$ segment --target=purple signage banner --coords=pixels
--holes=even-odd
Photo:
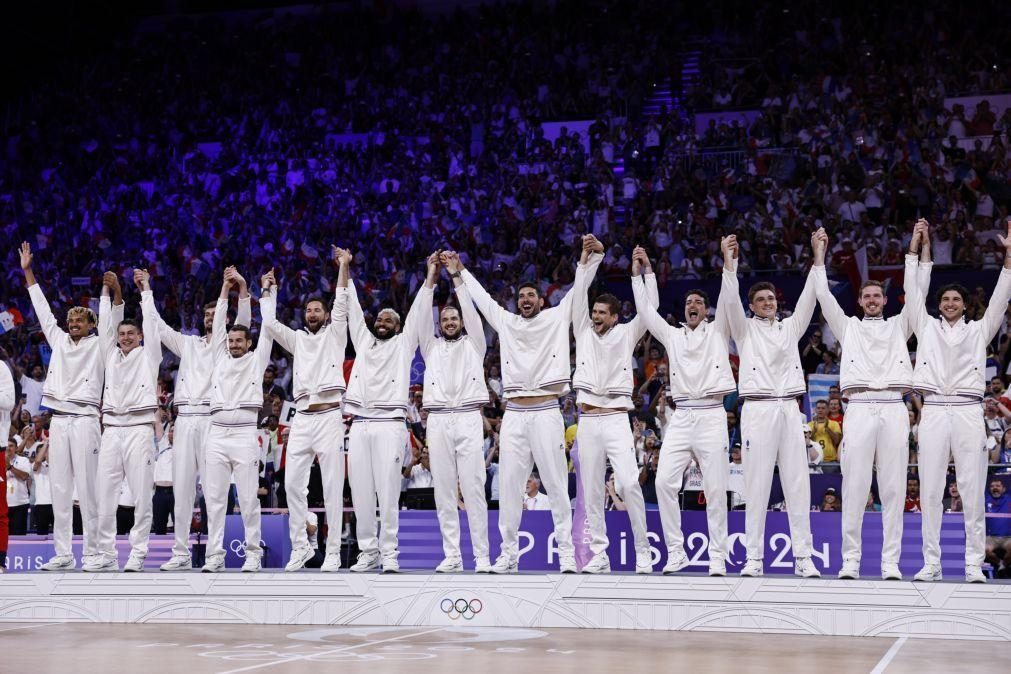
[[[438,523],[435,511],[400,511],[400,563],[403,570],[432,570],[444,558]],[[558,555],[550,511],[523,511],[519,534],[520,569],[526,571],[550,571],[558,569]],[[826,576],[837,574],[841,566],[841,514],[811,512],[815,565]],[[765,534],[765,573],[792,574],[793,563],[792,544],[786,512],[768,512]],[[633,537],[626,512],[606,512],[607,529],[610,541],[608,552],[614,571],[633,571],[635,558]],[[27,536],[11,538],[8,550],[8,571],[13,572],[33,572],[53,555],[52,539]],[[964,572],[964,533],[962,515],[945,513],[942,520],[941,541],[943,574],[958,579]],[[690,571],[705,572],[708,566],[708,533],[705,511],[682,511],[682,520]],[[262,536],[265,549],[264,568],[283,568],[291,551],[287,515],[268,515],[263,517]],[[867,512],[864,519],[863,534],[862,576],[874,577],[879,574],[882,535],[880,513]],[[922,566],[920,514],[906,513],[900,569],[908,578]],[[728,514],[729,551],[728,574],[738,572],[745,562],[744,511],[734,511]],[[226,568],[239,568],[244,561],[244,539],[240,515],[227,517],[225,534]],[[666,561],[658,511],[650,510],[646,515],[655,571],[659,571]],[[145,569],[154,570],[170,557],[173,538],[169,536],[152,536]],[[489,514],[489,542],[494,555],[502,542],[497,526],[498,512],[491,510]],[[473,564],[468,526],[461,524],[461,545],[465,565],[469,570]],[[126,537],[118,537],[117,546],[121,564],[125,563],[130,550]],[[574,530],[574,539],[588,543],[588,533]],[[74,552],[79,558],[81,551],[80,537],[75,537]]]

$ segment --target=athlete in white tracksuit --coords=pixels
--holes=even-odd
[[[727,506],[729,447],[726,413],[723,406],[724,396],[736,390],[728,353],[730,329],[725,313],[725,297],[721,295],[714,322],[707,321],[708,297],[700,291],[689,291],[685,299],[685,324],[672,327],[647,301],[647,290],[651,275],[646,275],[646,285],[640,276],[633,277],[633,290],[638,316],[642,317],[646,328],[664,345],[669,362],[668,388],[676,409],[669,416],[661,447],[656,479],[656,488],[668,557],[663,573],[673,573],[687,566],[678,496],[685,472],[694,456],[701,468],[706,501],[709,541],[709,575],[724,576],[727,553]]]
[[[374,334],[367,327],[356,290],[351,283],[348,289],[348,324],[355,351],[355,360],[344,401],[345,412],[354,416],[349,439],[348,474],[356,520],[356,533],[360,554],[351,571],[362,572],[382,567],[383,572],[399,572],[398,531],[402,460],[408,441],[406,418],[411,367],[417,347],[418,325],[427,320],[431,305],[419,294],[415,299],[401,330],[400,316],[390,308],[379,311],[374,324]],[[379,508],[378,535],[376,513],[377,499]],[[344,256],[350,261],[350,254],[342,250]]]
[[[124,479],[135,508],[134,523],[129,535],[131,553],[123,571],[143,571],[152,521],[154,434],[157,406],[157,382],[162,355],[148,274],[137,269],[134,279],[141,291],[143,323],[141,331],[134,320],[114,325],[107,317],[111,312],[108,284],[103,287],[99,318],[99,335],[105,360],[105,387],[102,406],[103,429],[97,474],[98,518],[98,554],[82,568],[86,571],[119,571],[116,547],[116,515]]]
[[[9,436],[11,421],[11,414],[16,404],[16,390],[13,376],[11,370],[6,363],[0,362],[0,438],[6,442]],[[6,445],[3,450],[6,451]]]
[[[217,301],[204,306],[204,322],[205,336],[187,335],[173,329],[156,313],[158,332],[162,345],[178,357],[179,363],[173,398],[176,409],[176,419],[174,425],[172,475],[174,503],[173,519],[175,540],[171,559],[161,565],[161,570],[168,571],[191,569],[192,564],[189,546],[189,535],[198,478],[204,471],[206,446],[210,432],[210,409],[211,375],[214,366],[212,340]],[[251,319],[250,297],[244,279],[238,276],[239,288],[238,310],[235,320],[236,325],[250,326]]]
[[[257,494],[259,483],[259,449],[257,441],[257,417],[263,402],[262,381],[273,344],[271,333],[261,330],[255,349],[251,350],[252,340],[247,326],[234,325],[226,331],[229,287],[238,286],[240,277],[233,267],[225,271],[225,278],[215,311],[212,333],[211,421],[202,482],[207,510],[208,530],[206,562],[202,570],[206,572],[223,571],[225,554],[224,543],[225,512],[231,481],[233,477],[245,532],[245,561],[242,571],[259,572],[262,562],[260,504]],[[261,280],[262,296],[275,293],[271,273]],[[267,313],[272,303],[261,304],[261,323],[269,323],[274,317]]]
[[[71,545],[75,488],[81,513],[84,536],[83,561],[88,562],[97,552],[97,504],[95,486],[101,438],[99,410],[104,382],[104,364],[98,336],[89,334],[97,323],[94,313],[83,307],[73,307],[68,311],[66,332],[60,329],[42,290],[36,282],[32,269],[32,254],[29,244],[23,243],[20,250],[21,264],[32,303],[43,333],[52,352],[43,391],[43,406],[54,412],[50,427],[49,456],[54,525],[53,530],[55,556],[39,568],[43,570],[68,570],[76,567]],[[112,323],[118,325],[123,319],[123,306],[112,307]]]
[[[927,314],[923,301],[930,284],[929,239],[924,231],[924,251],[917,280],[918,296],[912,319],[917,337],[917,355],[913,386],[924,394],[918,437],[918,465],[921,489],[920,500],[924,566],[913,579],[920,581],[941,580],[940,549],[939,545],[942,508],[949,457],[953,457],[959,493],[962,498],[966,536],[965,577],[968,582],[982,583],[986,581],[980,567],[984,559],[985,541],[984,493],[987,476],[986,430],[980,403],[985,391],[987,347],[1002,324],[1011,294],[1011,226],[1009,222],[1007,237],[999,237],[1005,250],[1005,261],[982,320],[964,321],[967,289],[956,285],[943,286],[938,293],[940,317],[935,320]]]
[[[796,574],[806,577],[821,576],[811,559],[812,543],[810,524],[810,483],[807,454],[802,428],[804,418],[796,401],[807,390],[797,343],[808,327],[815,307],[815,284],[810,275],[791,316],[783,320],[776,318],[778,306],[774,287],[767,283],[756,283],[749,291],[749,303],[754,316],[748,319],[741,304],[735,257],[731,256],[725,262],[719,303],[726,306],[726,317],[741,360],[739,368],[739,394],[745,400],[741,421],[746,499],[746,543],[748,560],[741,573],[746,576],[760,576],[763,572],[765,522],[774,471],[777,463],[788,511]],[[736,237],[728,237],[731,244],[736,244]]]
[[[460,265],[451,271],[459,271],[477,307],[499,335],[504,395],[507,405],[500,431],[500,498],[499,527],[502,538],[501,552],[492,570],[496,573],[515,573],[518,568],[518,530],[521,519],[524,487],[535,462],[550,501],[561,572],[576,573],[571,527],[571,510],[568,492],[563,420],[558,399],[569,391],[570,367],[570,348],[569,331],[575,294],[588,292],[589,281],[588,268],[578,266],[573,286],[556,307],[543,309],[544,300],[538,287],[522,284],[518,290],[518,315],[508,312],[495,301],[472,275]]]
[[[305,304],[305,328],[295,331],[276,319],[264,323],[264,328],[282,347],[293,355],[293,391],[296,413],[291,425],[286,451],[285,479],[292,553],[285,571],[295,571],[302,568],[316,554],[306,543],[306,521],[309,513],[307,500],[309,476],[314,457],[319,460],[329,532],[327,542],[327,554],[320,570],[335,573],[340,567],[340,538],[343,515],[344,455],[344,426],[341,403],[346,386],[343,365],[347,341],[347,267],[340,265],[340,276],[331,314],[327,312],[322,298],[309,298]],[[276,315],[274,296],[268,295],[261,300],[261,305],[272,305],[263,310],[264,315]]]
[[[489,400],[484,371],[484,361],[487,346],[482,321],[458,272],[453,277],[459,308],[449,304],[441,311],[439,319],[442,336],[435,336],[431,321],[419,320],[419,346],[425,362],[423,406],[428,412],[427,439],[437,512],[443,541],[444,559],[435,570],[441,574],[463,571],[460,543],[460,517],[458,507],[458,485],[465,504],[476,571],[483,574],[490,571],[486,498],[485,493],[484,421],[481,409]],[[436,253],[429,258],[426,282],[419,290],[418,301],[426,303],[430,314],[433,300],[433,289],[439,273],[440,256]],[[447,265],[451,254],[446,253]]]
[[[585,573],[609,573],[608,540],[604,515],[606,463],[611,463],[617,493],[626,504],[636,551],[636,573],[652,572],[652,560],[646,525],[645,505],[638,477],[639,472],[628,414],[634,407],[631,397],[634,385],[632,372],[633,352],[646,331],[644,319],[639,314],[628,323],[619,324],[620,304],[613,295],[601,295],[593,301],[592,321],[587,293],[575,293],[572,305],[573,331],[576,343],[576,368],[572,379],[580,411],[577,429],[580,482],[593,557],[581,571]],[[584,247],[580,262],[590,280],[594,275],[604,255]],[[650,309],[659,303],[655,277],[648,269],[646,282]],[[637,278],[644,252],[633,260],[633,275]]]
[[[860,577],[861,531],[867,497],[876,467],[878,491],[881,498],[883,538],[881,557],[881,576],[887,580],[899,580],[902,576],[898,566],[901,551],[908,457],[909,419],[902,395],[911,388],[913,371],[906,342],[912,333],[911,315],[916,302],[911,302],[910,290],[916,271],[918,238],[913,237],[905,263],[906,304],[898,316],[885,319],[882,314],[887,301],[882,284],[868,281],[860,289],[859,304],[864,314],[863,318],[847,317],[829,289],[824,262],[827,239],[819,230],[812,273],[824,318],[841,346],[840,390],[849,400],[843,428],[843,443],[839,451],[842,473],[842,568],[838,577],[852,579]]]

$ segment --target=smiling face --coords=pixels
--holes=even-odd
[[[774,291],[770,289],[762,289],[755,293],[749,305],[750,309],[757,317],[769,320],[774,319],[778,310],[778,303]]]
[[[374,331],[377,338],[385,340],[390,338],[399,332],[400,325],[400,319],[391,311],[385,310],[380,312],[375,321],[374,326]]]
[[[212,333],[214,317],[215,317],[216,310],[215,306],[209,306],[204,309],[203,319],[205,331],[205,334],[209,335]]]
[[[619,314],[612,313],[610,304],[603,302],[598,302],[593,305],[591,312],[591,319],[594,331],[599,335],[603,335],[613,327],[618,322]]]
[[[543,306],[544,302],[535,288],[531,286],[524,286],[519,289],[517,300],[517,305],[520,315],[524,318],[533,318],[539,313]]]
[[[687,326],[693,330],[704,321],[707,314],[707,309],[705,301],[703,297],[694,293],[690,293],[685,299],[685,304],[684,313]]]
[[[942,316],[947,322],[955,322],[961,319],[965,312],[965,303],[961,293],[953,289],[943,292],[939,304],[939,309]]]
[[[76,341],[88,335],[91,329],[95,327],[96,323],[93,319],[94,314],[92,312],[85,310],[78,311],[76,307],[68,312],[67,323],[68,333],[73,340]]]
[[[887,298],[884,294],[882,287],[875,284],[868,284],[861,291],[858,303],[866,317],[880,317],[887,302]]]
[[[316,333],[326,322],[329,318],[329,314],[321,301],[309,301],[305,307],[304,312],[304,318],[307,329],[312,333]]]
[[[238,358],[243,356],[248,352],[251,347],[252,341],[244,330],[232,330],[228,332],[227,345],[229,353],[233,358]]]
[[[440,314],[440,328],[445,339],[453,340],[458,338],[462,331],[462,322],[459,310],[455,307],[445,307]]]
[[[140,345],[143,338],[143,334],[136,326],[127,323],[123,323],[118,327],[117,336],[117,341],[123,353],[127,354]]]

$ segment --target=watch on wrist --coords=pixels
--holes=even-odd
[[[462,275],[462,270],[458,270],[449,274],[453,278],[460,278]]]

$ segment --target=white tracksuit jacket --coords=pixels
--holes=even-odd
[[[117,345],[118,325],[101,317],[112,314],[110,297],[103,296],[100,301],[99,334],[105,358],[105,389],[102,403],[103,421],[106,425],[119,425],[128,420],[130,425],[154,422],[158,406],[157,383],[162,354],[156,315],[153,308],[154,303],[151,291],[143,291],[142,302],[144,344],[135,348],[125,355]]]
[[[426,364],[423,393],[423,407],[430,411],[440,411],[476,409],[488,403],[489,397],[484,372],[484,360],[487,347],[483,324],[465,284],[455,288],[461,311],[464,334],[454,341],[435,336],[432,324],[423,320],[418,322],[418,339],[421,352]],[[431,308],[433,289],[423,285],[418,292],[418,300]]]

